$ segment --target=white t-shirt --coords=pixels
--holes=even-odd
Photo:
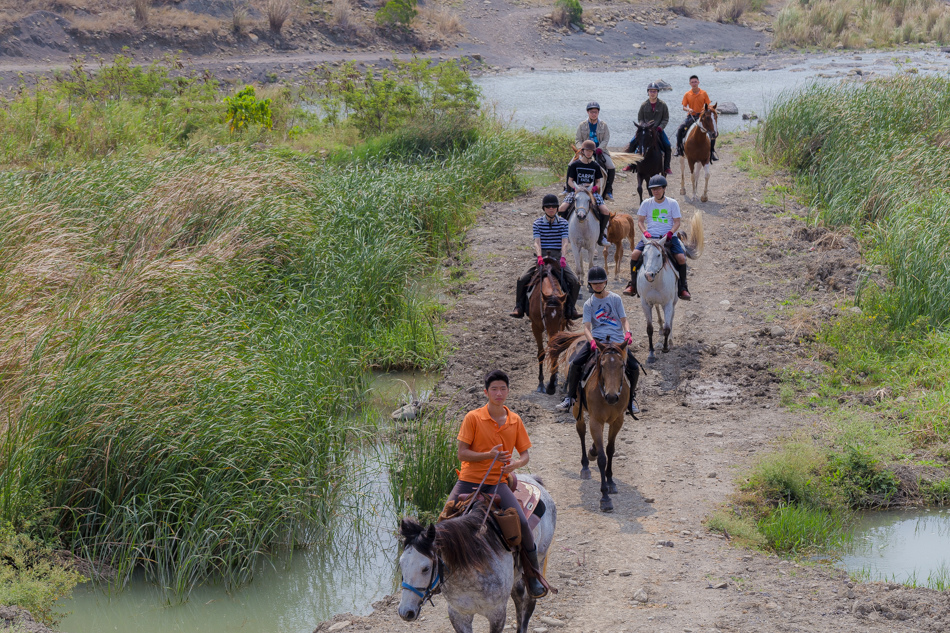
[[[643,216],[647,218],[646,223],[647,231],[654,237],[660,237],[673,230],[673,220],[681,217],[680,207],[676,201],[668,196],[666,196],[662,203],[657,203],[653,197],[644,200],[638,211],[638,216]]]

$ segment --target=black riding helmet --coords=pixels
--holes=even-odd
[[[649,181],[647,189],[650,191],[655,187],[668,187],[668,183],[666,179],[663,175],[658,174],[651,177]]]
[[[543,197],[542,204],[542,208],[549,207],[558,207],[560,203],[559,202],[559,198],[554,194],[547,194]]]
[[[589,284],[596,283],[606,283],[608,280],[608,276],[606,271],[604,268],[597,266],[599,267],[594,267],[589,270],[588,275],[587,281]]]
[[[596,109],[600,110],[601,109],[598,102],[594,101],[587,103],[586,110]]]

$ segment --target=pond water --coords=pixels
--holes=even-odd
[[[855,531],[852,545],[841,559],[840,564],[845,570],[863,580],[896,582],[944,590],[950,588],[950,509],[941,509],[906,511],[880,511],[865,514]]]
[[[119,592],[88,584],[76,588],[73,598],[58,605],[60,612],[70,611],[59,628],[70,633],[101,633],[111,631],[145,633],[311,633],[317,623],[341,612],[370,613],[372,603],[396,589],[398,539],[393,533],[397,518],[393,510],[385,465],[379,454],[357,456],[364,477],[351,499],[352,509],[342,515],[326,539],[316,535],[310,547],[259,561],[253,581],[230,595],[220,586],[203,586],[195,588],[185,603],[168,604],[164,591],[138,576]],[[433,388],[438,378],[435,374],[390,373],[377,375],[372,383],[371,402],[383,417],[400,405],[409,385],[416,396]]]
[[[722,115],[719,120],[721,132],[734,131],[750,124],[741,118],[742,113],[766,114],[769,105],[782,91],[795,89],[811,82],[839,81],[853,68],[860,69],[864,76],[877,76],[914,69],[921,73],[947,73],[949,57],[946,53],[935,51],[906,53],[870,53],[815,56],[772,70],[717,70],[712,66],[650,68],[644,67],[612,72],[568,71],[543,71],[510,73],[482,77],[477,80],[487,104],[493,104],[498,115],[533,130],[549,128],[574,130],[584,118],[586,103],[595,99],[601,106],[601,115],[611,128],[610,147],[618,147],[629,141],[635,129],[633,124],[641,103],[646,97],[646,84],[659,78],[672,85],[674,90],[661,92],[660,97],[670,107],[672,132],[685,119],[680,105],[683,94],[689,89],[688,78],[695,73],[713,101],[731,101],[737,105],[741,115]]]

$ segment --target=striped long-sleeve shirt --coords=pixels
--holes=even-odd
[[[569,226],[568,222],[556,214],[554,221],[549,221],[546,216],[540,217],[533,222],[533,238],[540,238],[542,250],[560,250],[562,247],[562,240],[568,238],[569,234],[568,232]]]

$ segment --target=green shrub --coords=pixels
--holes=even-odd
[[[376,13],[375,18],[376,22],[381,25],[393,27],[408,28],[412,21],[417,16],[416,4],[416,0],[388,0]]]
[[[857,446],[847,446],[843,454],[835,454],[831,456],[827,478],[828,483],[845,494],[853,507],[875,507],[886,505],[898,493],[899,481],[893,472],[882,467],[879,461],[872,457],[865,448]]]
[[[272,125],[271,99],[258,99],[254,88],[249,85],[231,97],[226,97],[224,101],[227,108],[227,122],[231,132],[247,130],[253,125],[269,129]]]
[[[819,449],[811,444],[798,442],[786,444],[778,451],[762,458],[754,467],[746,488],[758,491],[771,505],[791,505],[798,504],[815,506],[820,505],[822,498],[819,479],[826,460]]]
[[[950,478],[933,482],[927,481],[923,481],[919,482],[919,488],[922,495],[928,503],[936,505],[946,505],[950,504]]]
[[[82,575],[58,560],[53,551],[24,534],[18,534],[6,523],[0,526],[0,605],[17,606],[30,612],[37,621],[52,626],[56,625],[61,617],[54,609],[55,603],[58,599],[69,596],[73,588],[85,579]]]
[[[563,17],[562,19],[568,24],[573,24],[582,25],[582,20],[583,8],[578,0],[557,0],[555,3],[555,11],[560,13]]]
[[[782,505],[758,522],[758,528],[770,546],[778,552],[799,553],[825,549],[838,546],[850,538],[846,519],[824,509],[799,505]]]

